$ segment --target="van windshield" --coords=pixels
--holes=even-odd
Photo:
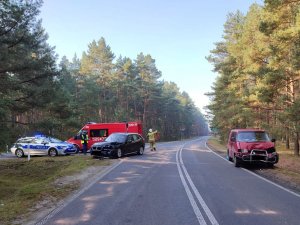
[[[262,131],[246,131],[244,132],[239,132],[237,135],[237,141],[244,142],[253,142],[266,141],[270,141],[270,139],[267,133]]]

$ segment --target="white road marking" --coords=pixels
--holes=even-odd
[[[294,192],[293,191],[286,188],[267,179],[253,172],[243,168],[240,168],[247,172],[267,182],[287,192],[295,196],[300,198],[300,195]]]
[[[201,195],[196,187],[193,182],[184,165],[182,158],[182,147],[180,150],[180,162],[182,166],[182,168],[189,183],[198,200],[206,214],[210,221],[212,225],[219,225],[219,224],[216,219],[213,215],[212,213],[203,199]]]
[[[180,150],[176,152],[176,159],[178,171],[183,185],[188,197],[193,209],[196,216],[200,225],[207,225],[203,216],[200,211],[199,207],[198,207],[196,202],[189,188],[187,183],[186,182],[183,174],[180,165],[178,157],[179,153]]]
[[[243,170],[263,180],[283,190],[295,196],[300,198],[300,194],[297,193],[284,187],[269,180],[255,173],[244,168],[240,168]],[[205,144],[208,149],[212,151],[212,153],[213,153],[217,156],[226,161],[229,163],[233,164],[233,163],[229,161],[225,158],[221,156],[208,147],[207,142],[206,140],[205,143]]]
[[[197,205],[195,200],[192,194],[192,192],[193,191],[199,203],[207,216],[209,220],[212,225],[219,225],[219,224],[210,210],[200,194],[187,171],[186,167],[184,165],[182,157],[182,151],[186,143],[176,152],[176,162],[180,177],[191,204],[198,220],[200,225],[204,225],[207,224],[204,219],[198,206]],[[192,190],[192,191],[190,190],[189,186],[187,185],[187,181],[191,187]],[[199,139],[188,142],[187,142],[188,143],[190,143],[195,141],[199,141]]]

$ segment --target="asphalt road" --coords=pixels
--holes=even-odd
[[[300,225],[300,196],[260,177],[242,168],[235,168],[233,164],[208,149],[205,143],[206,137],[191,141],[163,143],[159,144],[157,152],[146,151],[144,155],[124,157],[104,175],[99,176],[89,187],[44,218],[38,224],[48,224],[65,225],[78,224],[101,225],[213,225],[284,225]]]

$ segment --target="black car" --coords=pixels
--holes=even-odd
[[[132,154],[136,154],[141,155],[144,153],[145,143],[144,138],[140,135],[136,133],[113,133],[107,137],[104,142],[98,142],[92,145],[90,152],[92,156],[105,157],[115,157],[119,158],[123,156],[123,155]]]

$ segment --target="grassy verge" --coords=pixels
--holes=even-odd
[[[36,203],[45,199],[52,201],[57,201],[66,196],[79,187],[80,183],[76,182],[68,183],[64,185],[57,185],[54,181],[65,176],[72,175],[81,171],[90,166],[104,166],[109,165],[109,160],[99,160],[93,159],[89,156],[84,157],[78,156],[71,156],[67,157],[33,157],[28,162],[26,158],[22,159],[1,160],[0,169],[0,218],[1,224],[11,224],[21,216],[29,213]]]
[[[251,170],[259,174],[288,188],[300,193],[300,157],[293,154],[293,150],[285,148],[285,144],[281,142],[277,141],[276,144],[276,149],[280,156],[279,161],[273,169],[261,167],[251,167]],[[208,146],[212,148],[221,154],[225,155],[227,150],[226,144],[220,142],[218,137],[211,137],[208,141]]]
[[[220,153],[226,153],[226,145],[220,141],[218,137],[214,136],[212,136],[212,138],[211,136],[207,142],[208,146],[212,148],[216,151]]]

